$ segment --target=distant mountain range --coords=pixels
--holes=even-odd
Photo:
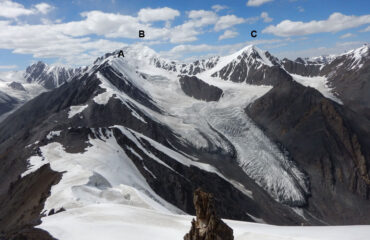
[[[9,77],[0,82],[0,228],[5,238],[24,236],[30,237],[41,236],[46,239],[59,238],[71,230],[62,224],[66,216],[78,218],[94,213],[93,208],[106,205],[108,211],[119,211],[120,207],[128,205],[152,210],[160,213],[193,214],[192,193],[198,186],[214,194],[220,216],[224,218],[281,225],[302,225],[369,224],[370,158],[370,51],[367,45],[340,55],[308,59],[282,60],[254,46],[248,46],[231,55],[186,63],[168,60],[147,47],[132,46],[122,49],[126,57],[118,57],[118,51],[105,54],[88,67],[74,69],[48,66],[41,62],[32,65],[14,81]]]

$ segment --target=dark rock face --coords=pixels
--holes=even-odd
[[[288,81],[276,86],[265,95],[246,108],[247,114],[262,128],[269,137],[286,148],[297,165],[308,174],[311,185],[311,196],[308,203],[307,208],[314,215],[329,224],[352,224],[370,222],[370,216],[364,213],[370,211],[369,197],[370,183],[369,173],[370,157],[370,141],[368,137],[370,133],[370,122],[366,119],[349,110],[345,107],[325,98],[316,90],[304,87],[293,81]]]
[[[30,174],[11,183],[10,187],[8,190],[7,194],[0,195],[0,232],[4,232],[5,239],[54,239],[44,231],[31,228],[41,223],[40,218],[44,203],[46,199],[50,194],[50,190],[51,186],[57,183],[61,178],[61,174],[53,172],[48,165],[45,165],[35,172]]]
[[[19,103],[18,100],[1,91],[0,92],[0,116],[10,111]]]
[[[322,65],[315,62],[307,61],[302,60],[304,59],[298,58],[294,61],[284,58],[281,63],[285,70],[289,72],[289,73],[296,74],[303,76],[318,76],[322,67]]]
[[[9,84],[10,87],[16,90],[22,91],[26,91],[26,90],[21,83],[15,82],[13,82]]]
[[[207,102],[212,101],[217,101],[221,98],[223,91],[217,87],[208,84],[204,82],[198,78],[194,76],[187,76],[183,75],[185,76],[180,76],[179,82],[180,80],[181,87],[185,94],[186,94],[197,99],[207,101]]]
[[[194,193],[194,198],[193,200],[196,211],[196,220],[192,219],[192,225],[189,233],[184,236],[184,240],[234,240],[233,230],[228,226],[216,215],[214,203],[212,194],[207,193],[198,188]]]

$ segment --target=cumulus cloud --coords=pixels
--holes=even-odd
[[[12,49],[13,53],[24,54],[30,54],[37,58],[56,58],[68,64],[77,65],[82,65],[90,63],[98,56],[102,54],[119,48],[126,45],[124,43],[100,39],[102,40],[93,40],[87,37],[81,38],[74,38],[57,31],[53,26],[47,25],[24,25],[20,26],[10,25],[2,25],[0,28],[0,49]]]
[[[62,63],[76,65],[90,64],[97,56],[125,46],[127,44],[112,39],[116,38],[133,39],[139,39],[138,30],[145,30],[145,38],[139,40],[145,44],[157,44],[162,43],[184,44],[197,40],[199,35],[212,31],[225,31],[219,38],[223,39],[235,37],[238,33],[229,29],[237,24],[254,22],[260,17],[246,19],[231,15],[220,16],[216,13],[221,7],[212,7],[216,11],[199,10],[187,11],[186,20],[178,25],[171,26],[171,20],[180,15],[179,11],[166,7],[153,9],[147,8],[139,10],[137,15],[126,15],[118,13],[108,13],[100,11],[90,11],[81,13],[81,19],[67,22],[59,20],[52,20],[40,15],[40,24],[29,24],[25,22],[12,19],[23,15],[40,14],[46,14],[55,8],[47,3],[34,4],[29,10],[22,5],[8,0],[0,0],[1,6],[11,7],[14,11],[8,11],[6,16],[11,19],[0,21],[0,49],[7,49],[19,54],[30,54],[35,58],[55,58]],[[151,23],[164,20],[164,26],[158,27]],[[0,16],[5,15],[4,8],[0,8]]]
[[[215,12],[218,12],[225,9],[228,9],[229,7],[225,5],[221,5],[218,4],[214,5],[211,7]]]
[[[226,30],[218,39],[220,40],[233,38],[239,35],[239,33],[235,31],[230,30]]]
[[[219,20],[219,16],[215,13],[213,11],[197,10],[193,10],[188,13],[188,16],[191,20],[193,25],[197,27],[199,27],[214,24]]]
[[[39,12],[43,14],[46,14],[52,10],[53,10],[54,7],[46,3],[39,3],[41,4],[36,4],[35,7],[37,10]]]
[[[305,35],[326,32],[336,32],[347,29],[358,27],[362,25],[370,23],[370,15],[354,16],[355,15],[349,16],[339,13],[332,13],[327,20],[322,20],[318,21],[314,20],[309,22],[303,22],[299,21],[295,22],[290,20],[285,20],[281,22],[275,26],[271,25],[264,29],[262,33],[269,33],[273,34],[277,36],[292,36]]]
[[[340,36],[340,39],[349,38],[355,36],[355,35],[351,33],[347,33],[345,34]]]
[[[249,1],[245,4],[248,6],[250,6],[255,7],[260,6],[266,3],[274,1],[272,0],[247,0]]]
[[[243,18],[240,18],[234,15],[227,15],[220,17],[218,21],[216,23],[214,27],[214,30],[217,31],[223,30],[231,27],[235,25],[240,24],[245,22],[247,21]]]
[[[350,42],[338,42],[332,47],[320,47],[310,48],[302,50],[298,50],[281,52],[277,53],[276,56],[281,58],[286,57],[291,59],[295,59],[298,57],[315,57],[325,55],[336,54],[340,54],[346,52],[351,49],[363,46],[363,42],[357,41],[352,41]]]
[[[31,15],[40,13],[43,14],[47,14],[50,10],[54,9],[52,8],[54,7],[46,3],[41,3],[34,5],[34,7],[30,9],[25,8],[22,4],[14,2],[10,0],[0,0],[0,17],[11,18],[18,18],[16,17]]]
[[[32,10],[24,8],[25,7],[21,4],[14,2],[13,2],[10,0],[2,0],[4,1],[0,1],[0,17],[11,18],[16,18],[23,15],[30,15],[35,13]]]
[[[360,30],[360,32],[370,32],[370,26],[369,26],[364,29]]]
[[[264,22],[271,22],[273,19],[269,17],[268,13],[266,12],[262,12],[261,15],[260,15]]]
[[[150,8],[141,9],[138,13],[138,17],[140,21],[144,22],[148,22],[161,21],[173,20],[175,17],[180,16],[180,12],[177,10],[171,8],[165,7],[163,8],[158,8],[154,9]]]
[[[14,69],[19,67],[16,65],[0,65],[0,70],[9,69]]]
[[[164,51],[160,52],[161,55],[167,57],[175,59],[182,59],[183,54],[192,54],[196,55],[198,53],[207,53],[200,56],[206,56],[225,55],[233,53],[243,48],[248,45],[270,46],[275,47],[280,43],[285,43],[293,41],[293,40],[286,38],[279,38],[277,39],[260,39],[242,42],[234,44],[217,45],[201,44],[184,44],[178,45],[174,47],[168,51]]]

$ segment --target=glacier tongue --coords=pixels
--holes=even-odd
[[[266,137],[260,129],[247,117],[242,108],[235,107],[231,108],[226,107],[205,112],[204,115],[212,126],[219,131],[233,144],[237,151],[237,161],[247,175],[254,179],[257,183],[270,193],[276,200],[292,205],[300,205],[305,203],[305,195],[308,191],[308,187],[304,176],[297,168],[293,162],[289,161],[288,157],[282,153],[278,147]]]

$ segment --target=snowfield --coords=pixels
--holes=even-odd
[[[38,227],[47,231],[54,237],[60,240],[119,240],[123,239],[128,240],[181,240],[186,233],[190,230],[192,216],[175,214],[161,213],[150,209],[127,205],[119,204],[93,204],[82,208],[77,208],[56,214],[42,219],[42,224]],[[366,240],[370,232],[370,226],[348,226],[326,227],[286,227],[237,221],[225,220],[226,223],[233,229],[235,240]]]

